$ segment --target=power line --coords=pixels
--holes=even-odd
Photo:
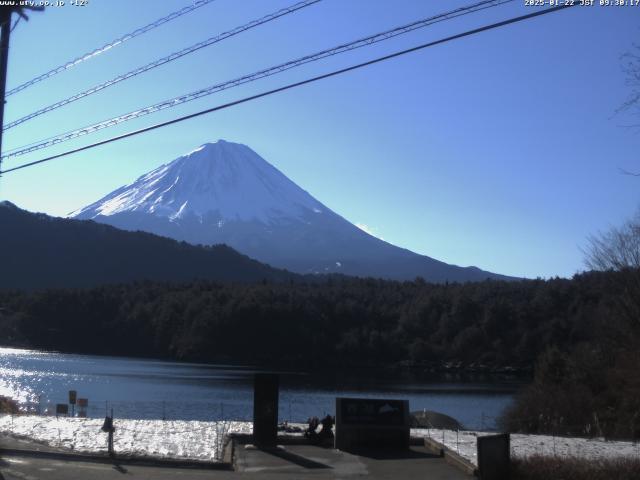
[[[44,6],[36,6],[12,4],[0,7],[0,26],[1,30],[0,39],[0,153],[1,155],[2,149],[3,132],[1,129],[4,123],[4,109],[6,102],[6,86],[9,51],[10,39],[11,33],[21,19],[29,20],[26,11],[40,11],[44,10]],[[18,18],[11,28],[11,20],[13,13],[17,14]],[[0,171],[2,168],[2,157],[0,156]]]
[[[11,150],[3,158],[13,158],[61,143],[153,113],[170,108],[231,88],[277,74],[296,67],[359,48],[364,47],[422,28],[441,22],[514,1],[515,0],[483,0],[481,2],[423,19],[379,33],[312,54],[247,75],[217,84],[152,105],[75,130],[70,131]]]
[[[144,133],[207,114],[295,88],[372,65],[404,55],[451,41],[533,18],[575,6],[575,4],[567,4],[541,10],[529,14],[511,18],[506,20],[470,30],[434,41],[423,44],[341,69],[293,83],[234,101],[160,123],[77,148],[1,171],[0,175],[30,167],[83,151]]]
[[[192,4],[158,19],[151,23],[126,34],[111,41],[104,45],[52,69],[8,91],[5,96],[9,96],[21,91],[35,84],[54,76],[75,66],[85,61],[95,57],[123,43],[158,27],[208,4],[216,0],[197,0]]]
[[[76,94],[47,106],[9,123],[4,126],[5,131],[41,115],[52,111],[86,97],[101,91],[107,88],[151,70],[159,66],[169,63],[182,57],[241,33],[279,18],[320,2],[322,0],[305,0],[280,10],[223,33],[161,58],[121,75]]]

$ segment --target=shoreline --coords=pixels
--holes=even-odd
[[[437,361],[425,363],[409,363],[403,362],[392,364],[378,364],[328,365],[321,367],[302,368],[298,365],[287,363],[280,364],[276,363],[259,365],[234,362],[230,359],[206,362],[195,359],[184,359],[167,356],[158,356],[134,355],[130,353],[115,352],[109,353],[78,350],[60,350],[19,343],[0,345],[0,351],[3,349],[37,353],[102,357],[134,361],[161,362],[168,362],[186,366],[202,366],[243,370],[248,372],[275,373],[286,375],[303,375],[328,374],[338,372],[357,374],[361,372],[374,370],[385,374],[406,373],[420,376],[443,375],[457,375],[471,379],[478,376],[500,377],[506,379],[528,381],[533,380],[533,366],[493,365],[488,365],[472,363],[466,364],[460,361]]]

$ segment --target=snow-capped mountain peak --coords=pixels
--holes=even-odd
[[[208,143],[142,176],[129,185],[123,186],[96,202],[70,215],[79,219],[91,219],[126,230],[142,230],[189,243],[206,245],[225,244],[259,261],[300,273],[322,273],[339,272],[345,274],[401,279],[412,279],[418,276],[435,281],[481,280],[500,276],[472,267],[464,268],[447,264],[390,244],[360,229],[319,202],[247,146],[220,140],[214,143]]]
[[[128,212],[147,213],[173,221],[190,216],[200,217],[209,216],[217,218],[219,222],[229,221],[256,221],[267,223],[292,218],[300,218],[309,212],[320,213],[326,208],[291,181],[278,170],[245,145],[220,140],[214,143],[207,143],[167,164],[161,166],[94,203],[70,215],[75,217],[92,218]]]

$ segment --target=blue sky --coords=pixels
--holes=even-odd
[[[222,139],[244,143],[333,210],[388,241],[450,263],[470,265],[505,274],[530,277],[570,276],[584,269],[582,248],[588,235],[620,223],[637,209],[640,179],[620,174],[619,169],[639,170],[640,133],[624,127],[635,119],[613,113],[629,94],[619,57],[640,42],[640,7],[593,7],[577,7],[411,54],[407,56],[36,167],[5,175],[0,181],[0,197],[29,210],[63,216],[205,142]],[[345,42],[471,3],[467,1],[371,0],[324,0],[318,4],[205,49],[5,132],[4,149],[9,149]],[[219,0],[7,99],[6,122],[167,54],[296,2],[276,0]],[[8,83],[9,88],[190,3],[186,0],[89,0],[88,6],[51,8],[18,25],[12,33]],[[214,95],[6,163],[6,168],[66,149],[181,115],[533,10],[519,1],[447,22]]]

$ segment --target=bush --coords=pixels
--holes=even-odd
[[[605,349],[592,345],[577,345],[570,354],[565,354],[553,348],[541,356],[537,364],[534,382],[523,390],[506,410],[499,421],[500,427],[506,431],[525,433],[588,436],[603,436],[607,438],[640,439],[640,379],[637,370],[640,363],[640,355],[636,352],[619,351],[603,353]]]
[[[511,465],[511,480],[518,480],[637,480],[640,476],[640,458],[626,458],[589,460],[591,459],[550,457],[536,455],[521,459],[513,459]]]

